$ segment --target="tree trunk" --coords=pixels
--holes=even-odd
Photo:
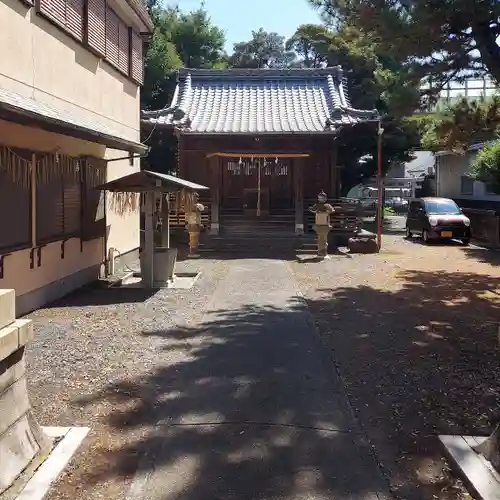
[[[475,446],[475,451],[480,454],[484,456],[493,466],[500,473],[500,424],[498,424],[494,431],[486,441],[476,447]]]
[[[497,34],[490,28],[489,23],[479,23],[474,24],[472,31],[472,34],[475,40],[477,49],[480,53],[482,62],[486,67],[493,78],[496,82],[500,82],[500,47],[497,43]]]

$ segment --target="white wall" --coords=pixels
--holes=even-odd
[[[467,194],[462,191],[462,176],[467,176],[470,172],[470,166],[476,156],[477,152],[471,152],[464,155],[460,155],[444,154],[436,156],[436,172],[437,196],[461,199],[470,199],[484,201],[500,201],[500,195],[491,194],[487,192],[485,183],[478,181],[473,181],[473,190],[472,194]]]

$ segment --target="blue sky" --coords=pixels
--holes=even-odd
[[[257,30],[261,27],[270,32],[274,31],[287,38],[291,36],[298,25],[302,24],[319,22],[319,16],[308,4],[307,0],[205,0],[205,6],[215,24],[226,32],[226,50],[232,53],[233,43],[250,40],[252,30]],[[176,4],[183,10],[191,10],[200,6],[200,0],[173,0],[166,3],[171,4]]]

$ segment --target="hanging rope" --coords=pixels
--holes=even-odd
[[[30,182],[31,162],[31,158],[28,160],[7,147],[2,146],[0,149],[0,172],[8,178],[12,183],[23,187],[24,188],[29,188]]]
[[[36,174],[37,182],[41,184],[47,184],[58,178],[62,178],[67,181],[77,183],[82,180],[82,172],[86,165],[85,159],[78,159],[57,153],[53,153],[36,160]]]
[[[140,197],[139,193],[123,192],[114,192],[110,194],[110,202],[109,207],[118,214],[122,215],[128,212],[135,211],[140,207]]]

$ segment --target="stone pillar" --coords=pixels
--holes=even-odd
[[[321,225],[315,224],[314,229],[317,235],[317,257],[324,259],[328,258],[328,235],[331,229],[330,225]]]
[[[25,371],[25,346],[33,339],[33,328],[31,320],[15,319],[15,290],[0,290],[0,494],[13,485],[24,470],[38,466],[51,449],[53,443],[43,432],[33,416],[28,396]]]
[[[202,226],[201,215],[205,208],[201,203],[198,203],[198,194],[193,192],[194,207],[193,205],[190,212],[186,213],[186,228],[189,235],[189,256],[196,256],[198,251],[200,231]]]
[[[331,214],[334,212],[334,208],[329,204],[327,202],[327,195],[322,190],[318,195],[318,202],[312,207],[309,210],[315,214],[315,222],[314,229],[317,234],[317,243],[318,247],[317,254],[319,258],[324,259],[328,258],[328,235],[331,229],[330,218]]]

